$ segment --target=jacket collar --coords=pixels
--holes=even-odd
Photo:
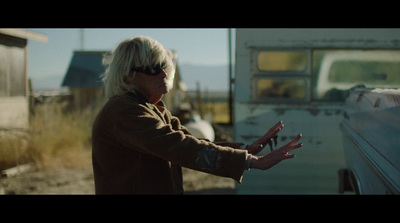
[[[161,99],[156,105],[150,104],[144,96],[144,95],[140,93],[140,92],[136,90],[131,90],[133,91],[128,91],[126,94],[129,96],[133,97],[139,100],[139,103],[144,104],[149,108],[153,110],[155,108],[161,109],[160,108],[160,106],[165,108],[165,105],[163,101]],[[162,110],[164,110],[163,108]]]

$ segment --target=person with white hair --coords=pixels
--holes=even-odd
[[[111,54],[104,56],[104,63],[107,67],[102,79],[104,84],[107,101],[97,116],[93,125],[92,134],[92,156],[95,186],[95,194],[183,194],[182,167],[188,168],[224,177],[229,177],[241,183],[244,171],[251,168],[265,170],[270,168],[285,159],[295,158],[289,152],[302,146],[302,144],[295,144],[301,139],[301,133],[289,143],[263,156],[254,156],[259,152],[269,143],[276,138],[283,127],[282,120],[276,124],[253,144],[247,145],[231,142],[212,142],[192,136],[186,127],[181,124],[178,118],[172,116],[161,100],[162,96],[168,92],[175,72],[170,51],[166,49],[157,41],[149,37],[140,36],[135,38],[122,41]]]

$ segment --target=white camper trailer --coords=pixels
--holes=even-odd
[[[266,171],[253,170],[245,171],[242,184],[236,184],[237,194],[338,194],[339,179],[337,170],[346,167],[343,149],[342,133],[339,126],[344,117],[343,106],[346,90],[357,85],[364,85],[370,87],[400,83],[398,72],[398,60],[400,53],[400,29],[236,29],[236,56],[234,102],[234,118],[235,140],[246,143],[253,143],[274,124],[281,119],[286,127],[279,133],[278,147],[287,143],[299,133],[304,134],[300,142],[304,144],[302,148],[292,152],[297,155],[294,159],[286,160]],[[383,58],[385,65],[380,67],[373,62],[374,57]],[[269,151],[266,147],[260,156]],[[364,63],[365,60],[372,60],[371,63]]]

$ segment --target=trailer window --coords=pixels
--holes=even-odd
[[[361,83],[375,85],[379,86],[380,85],[395,84],[400,85],[400,61],[396,62],[385,62],[367,61],[347,60],[342,61],[337,61],[333,63],[331,68],[329,74],[328,80],[333,83],[348,83],[359,84]]]
[[[257,98],[260,99],[268,98],[269,99],[304,99],[306,96],[307,82],[302,79],[259,79],[257,82]]]
[[[317,100],[340,101],[344,101],[345,97],[345,91],[357,85],[363,85],[367,87],[400,88],[400,51],[396,50],[363,50],[315,50],[313,53],[314,62],[313,73],[314,78],[313,98]]]
[[[307,56],[305,52],[299,51],[263,51],[258,53],[257,60],[257,64],[258,70],[263,71],[304,71],[307,67]]]

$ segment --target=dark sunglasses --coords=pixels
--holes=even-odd
[[[162,70],[166,68],[166,66],[165,64],[161,64],[161,65],[148,66],[142,67],[134,67],[130,70],[133,70],[137,72],[141,72],[151,76],[155,76],[159,74]]]

